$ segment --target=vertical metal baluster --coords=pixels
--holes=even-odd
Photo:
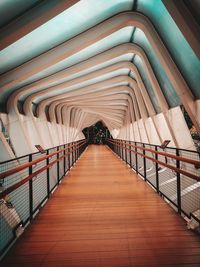
[[[145,156],[146,152],[147,151],[143,150],[143,155],[144,155],[143,159],[144,171],[144,178],[146,182],[146,160]],[[143,144],[143,148],[145,148],[145,144]]]
[[[177,172],[177,199],[178,213],[181,214],[181,184],[180,177],[180,173]],[[177,158],[176,163],[176,168],[180,169],[180,162]],[[176,149],[176,156],[180,156],[179,151],[180,150]]]
[[[159,192],[159,177],[158,168],[158,164],[156,161],[156,188],[158,194]],[[155,157],[155,159],[158,160],[158,155],[156,152]],[[158,151],[158,147],[156,145],[155,147],[155,151],[157,152]]]
[[[131,141],[129,141],[129,145],[130,151],[129,152],[130,162],[130,166],[132,169],[132,154],[131,149],[132,149],[131,145]]]
[[[74,161],[75,148],[75,143],[73,141],[73,146],[72,159],[72,165],[74,165],[75,159]]]
[[[68,144],[68,171],[69,171],[71,167],[71,163],[70,156],[71,158],[70,151],[70,145],[72,144]]]
[[[64,146],[63,150],[64,148],[63,154],[64,158],[63,159],[63,177],[65,175],[66,171],[66,152],[65,148],[66,150],[66,145],[64,145]]]
[[[128,142],[124,141],[125,149],[124,148],[125,155],[125,159],[126,165],[128,163],[127,158],[127,143]]]
[[[135,153],[136,151],[135,156],[136,163],[135,161],[136,170],[135,168],[137,175],[138,173],[138,159],[137,148],[135,147]],[[137,145],[137,144],[135,141],[135,145],[136,147]]]
[[[78,145],[76,141],[76,145],[75,158],[75,163],[77,161],[78,157]]]
[[[46,172],[47,176],[47,196],[49,199],[50,193],[50,170],[48,167],[46,171],[48,172]],[[46,165],[49,165],[49,156],[46,160]],[[46,155],[49,155],[49,151],[48,149]]]
[[[33,216],[33,183],[32,179],[30,180],[29,181],[29,211],[30,221],[32,220]],[[29,166],[29,175],[33,174],[32,173],[32,166]],[[29,157],[29,163],[32,162],[32,154],[30,154]]]
[[[121,157],[123,161],[124,159],[124,157],[123,153],[124,155],[123,145],[123,141],[121,139],[120,141],[122,152],[122,157]]]
[[[58,185],[60,180],[59,177],[59,160],[57,163],[57,183]],[[59,159],[59,152],[57,155],[57,159]],[[57,151],[59,151],[59,146],[57,146]]]

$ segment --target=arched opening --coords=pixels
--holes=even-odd
[[[105,142],[105,138],[110,138],[111,136],[109,131],[105,124],[101,121],[98,121],[97,123],[89,127],[84,128],[83,131],[84,134],[87,140],[89,140],[89,143],[92,144],[104,144]]]

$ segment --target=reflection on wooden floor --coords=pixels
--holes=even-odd
[[[136,175],[105,146],[91,145],[82,156],[70,173],[64,180],[42,211],[28,228],[4,260],[1,266],[28,267],[70,267],[77,266],[81,267],[134,266],[189,266],[200,266],[200,239],[187,229],[184,221],[157,195],[155,191]]]

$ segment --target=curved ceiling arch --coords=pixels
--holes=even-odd
[[[156,94],[157,95],[161,91],[160,87],[156,79],[156,77],[151,67],[151,65],[146,55],[142,49],[136,45],[134,44],[124,44],[119,46],[118,46],[98,55],[78,64],[73,66],[70,68],[66,70],[49,77],[24,87],[14,92],[10,97],[8,101],[8,110],[14,106],[16,106],[18,100],[22,95],[28,93],[26,92],[31,92],[32,94],[37,87],[38,90],[47,87],[49,83],[53,82],[55,80],[62,79],[63,77],[67,77],[74,74],[74,73],[78,73],[78,71],[82,71],[82,69],[89,68],[90,68],[107,60],[123,54],[127,52],[130,53],[135,53],[142,57],[142,58],[145,63],[145,68],[147,72],[149,78],[152,84],[153,88],[155,88]],[[140,79],[139,73],[135,67],[135,71],[137,71],[138,75],[138,82],[142,88],[145,88],[144,83],[143,85],[142,79]],[[60,85],[56,86],[53,88],[59,88]],[[160,97],[161,101],[162,102],[162,97]],[[129,64],[128,61],[127,64]],[[159,104],[161,104],[162,107],[162,103]]]
[[[108,105],[108,107],[107,108],[113,105],[119,105],[119,101],[123,100],[124,99],[128,101],[129,101],[129,94],[127,91],[123,90],[123,92],[120,92],[119,89],[114,88],[108,94],[107,91],[97,94],[98,100],[96,103],[95,102],[94,103],[95,94],[92,94],[92,93],[85,96],[86,97],[82,99],[78,98],[79,99],[76,98],[73,100],[67,98],[58,103],[52,103],[49,107],[49,113],[50,121],[55,121],[55,119],[54,115],[57,114],[58,117],[60,114],[61,109],[66,106],[68,106],[74,103],[80,103],[80,106],[86,104],[86,106],[87,108],[89,103],[91,107],[92,106],[96,106],[95,105],[97,102],[97,107],[98,105],[98,104],[102,103],[102,106]],[[60,116],[60,121],[58,118],[57,122],[62,124],[62,120]],[[110,103],[110,106],[108,104],[107,101],[109,101],[112,100],[114,101]],[[120,90],[122,88],[121,86]],[[102,102],[103,100],[103,104]]]
[[[132,121],[154,115],[158,112],[153,101],[147,85],[144,81],[140,70],[134,60],[136,55],[142,58],[143,65],[153,90],[155,96],[155,100],[163,113],[170,108],[169,107],[165,93],[162,89],[156,76],[156,72],[152,68],[148,57],[141,48],[137,45],[124,44],[94,56],[70,67],[36,81],[17,90],[12,95],[8,92],[14,91],[15,86],[53,65],[65,60],[105,38],[120,30],[124,30],[127,26],[133,28],[132,38],[136,28],[142,30],[150,43],[168,78],[197,129],[200,129],[196,117],[195,101],[196,96],[188,85],[177,65],[171,56],[169,47],[162,40],[162,34],[149,18],[143,14],[136,12],[124,12],[108,19],[82,33],[42,54],[14,69],[7,72],[0,77],[0,93],[9,95],[8,106],[8,111],[13,110],[13,104],[17,115],[17,102],[22,99],[25,114],[33,116],[32,111],[32,101],[38,105],[36,110],[40,117],[45,110],[49,112],[50,118],[57,117],[61,123],[65,120],[64,109],[70,110],[69,116],[72,118],[72,126],[77,115],[77,125],[84,120],[92,121],[96,120],[95,115],[88,115],[96,112],[98,118],[100,117],[108,122],[110,119],[109,112],[103,110],[104,104],[102,101],[111,101],[108,90],[122,86],[129,88],[127,101],[128,105],[125,116],[121,113],[122,99],[127,97],[127,93],[122,93],[121,99],[118,99],[119,95],[111,97],[117,101],[110,106],[119,105],[118,109],[120,116],[124,117],[124,123],[128,120]],[[116,59],[117,55],[122,56],[128,53],[132,53],[134,58],[123,60],[105,65],[106,61]],[[99,99],[96,99],[97,91],[102,91],[102,95],[99,95]],[[92,69],[99,61],[99,69]],[[87,71],[81,69],[81,65],[87,67]],[[127,70],[126,77],[123,73],[123,68]],[[92,100],[97,104],[95,109]],[[112,120],[111,125],[116,125]],[[114,117],[116,118],[118,112],[116,112]],[[85,97],[82,96],[83,89]],[[102,78],[104,82],[99,82]],[[140,5],[142,1],[138,1]],[[128,45],[130,47],[127,52]],[[86,100],[86,96],[90,97]]]
[[[90,110],[90,111],[85,113],[90,114],[91,114],[100,116],[103,120],[104,122],[105,120],[109,121],[110,127],[114,129],[115,128],[120,128],[123,124],[123,118],[118,116],[113,117],[110,113],[100,111],[96,111]],[[79,119],[81,115],[82,109],[78,108],[73,107],[75,106],[71,106],[65,109],[66,113],[64,116],[69,119],[68,120],[67,126],[70,128],[73,127],[74,122],[80,121],[79,120]],[[76,125],[74,125],[74,128],[78,128],[78,124],[76,123]],[[74,119],[75,116],[79,117],[76,119]],[[83,112],[85,112],[84,109]]]
[[[81,100],[80,99],[72,101],[68,99],[62,101],[58,104],[53,106],[51,105],[49,109],[49,114],[50,120],[56,122],[56,118],[57,116],[57,121],[58,123],[62,123],[67,119],[61,116],[61,111],[63,108],[71,106],[71,105],[81,107],[84,111],[84,106],[88,110],[92,108],[94,111],[96,106],[97,108],[102,107],[102,111],[109,110],[115,106],[118,108],[116,110],[118,114],[122,111],[126,111],[128,106],[132,111],[133,106],[131,96],[127,93],[121,93],[116,90],[112,89],[112,93],[107,94],[107,92],[104,93],[102,92],[96,95],[92,93],[92,97]],[[123,112],[123,117],[127,115]],[[99,100],[94,101],[95,97]]]
[[[131,116],[133,121],[135,121],[135,116],[134,112],[139,112],[135,109],[137,108],[138,110],[137,104],[135,100],[135,96],[133,96],[133,92],[132,91],[128,86],[121,86],[119,87],[114,87],[107,89],[101,90],[95,93],[96,92],[91,92],[82,96],[82,98],[83,102],[85,100],[89,100],[97,98],[104,96],[107,97],[112,95],[115,99],[121,99],[121,97],[119,98],[120,95],[126,95],[127,99],[128,100],[132,116]],[[53,101],[49,107],[49,114],[50,120],[55,122],[56,121],[55,117],[55,113],[57,112],[57,118],[60,115],[58,110],[56,111],[57,107],[61,107],[67,103],[70,105],[71,98],[69,97],[70,98],[65,98],[59,101]],[[77,98],[73,98],[73,100],[77,100]],[[79,102],[81,97],[78,97]],[[136,104],[134,105],[133,106],[133,101]],[[134,97],[134,101],[131,97]],[[130,96],[131,92],[132,94],[132,95]]]
[[[107,96],[109,93],[109,96],[112,92],[118,97],[120,93],[127,92],[129,95],[128,99],[130,112],[131,116],[130,118],[130,122],[140,119],[141,115],[139,114],[145,114],[144,113],[143,109],[141,112],[141,107],[139,107],[138,103],[138,99],[136,99],[136,97],[132,89],[128,87],[115,87],[117,88],[112,88],[108,89],[100,90],[97,92],[93,92],[91,89],[90,95],[94,95],[93,98],[94,99],[96,104],[97,101],[95,99],[99,99],[99,98],[102,94]],[[51,103],[49,109],[49,115],[51,119],[51,121],[55,121],[55,110],[58,105],[62,105],[63,102],[65,105],[68,99],[68,105],[72,104],[71,103],[71,99],[69,97],[67,100],[66,96],[63,100],[60,99]],[[83,94],[83,97],[87,99],[88,98],[88,94]],[[79,99],[80,102],[80,95],[77,95]],[[114,96],[113,99],[111,102],[114,101]],[[72,98],[76,99],[74,96]],[[141,98],[140,101],[142,101]],[[59,116],[58,114],[57,117]]]
[[[135,72],[136,79],[138,86],[138,87],[142,94],[148,108],[148,111],[150,115],[156,114],[155,113],[155,111],[150,99],[149,100],[149,96],[137,69],[132,63],[128,62],[120,62],[122,63],[117,63],[105,68],[100,70],[100,71],[93,72],[88,75],[82,76],[77,79],[70,81],[58,86],[54,86],[53,90],[58,96],[58,91],[61,95],[63,94],[59,92],[60,89],[65,88],[65,90],[63,93],[67,92],[73,94],[73,90],[75,90],[76,89],[70,90],[71,86],[72,86],[77,83],[79,85],[80,81],[84,81],[95,77],[98,77],[103,74],[109,73],[110,71],[119,70],[124,68],[128,68],[129,70],[130,71]],[[30,110],[31,104],[38,96],[45,95],[51,91],[51,88],[39,92],[34,94],[34,93],[29,96],[26,100],[24,104],[24,109],[25,115],[27,112],[29,108]],[[77,87],[76,90],[81,89],[83,86],[79,87]],[[164,96],[162,95],[162,96],[164,100]]]
[[[49,51],[34,59],[29,62],[24,64],[18,68],[18,72],[20,72],[20,69],[26,67],[26,77],[34,74],[34,69],[35,60],[37,60],[37,72],[38,72],[50,65],[62,60],[71,54],[75,53],[97,41],[105,37],[118,29],[122,28],[126,26],[133,26],[142,29],[145,34],[150,42],[163,66],[173,85],[177,93],[194,123],[194,124],[198,126],[195,116],[196,112],[194,106],[194,98],[191,92],[176,65],[173,61],[167,49],[161,40],[158,34],[149,19],[143,15],[135,12],[126,12],[115,16],[107,20],[79,35]],[[6,87],[10,83],[7,81],[8,77],[8,73],[13,79],[12,71],[7,73],[3,77],[6,83],[1,87],[1,91],[4,91]]]
[[[114,87],[114,85],[116,85],[120,83],[124,83],[125,82],[131,86],[137,96],[141,99],[142,103],[144,103],[143,99],[140,93],[140,91],[138,87],[136,82],[131,78],[127,76],[120,76],[108,80],[91,85],[81,89],[74,92],[72,90],[71,94],[72,96],[79,95],[79,96],[87,93],[91,91],[97,90],[101,90],[110,87]],[[65,98],[65,94],[63,94],[64,95],[52,97],[42,101],[40,103],[38,106],[38,113],[37,111],[38,116],[42,116],[43,112],[44,112],[45,106],[49,105],[52,102],[58,100],[60,101],[61,99]],[[142,108],[146,108],[145,103]],[[69,93],[66,93],[66,95],[70,96],[69,95]],[[31,113],[31,109],[30,107],[30,111]]]
[[[20,72],[25,68],[26,72],[25,76],[33,75],[38,72],[47,67],[58,62],[71,55],[79,51],[93,43],[101,39],[115,31],[122,28],[126,26],[133,26],[142,29],[145,34],[152,45],[170,78],[177,86],[177,82],[180,82],[186,94],[190,96],[189,91],[187,85],[181,75],[175,64],[172,59],[169,53],[149,19],[143,15],[135,12],[126,12],[115,16],[107,20],[79,35],[73,38],[65,43],[58,46],[30,61],[17,68],[17,70],[10,71],[4,74],[0,80],[1,88],[0,90],[1,92],[8,88],[9,85],[14,83],[15,78],[20,76],[21,81],[23,77]],[[178,87],[177,91],[182,94],[179,89]],[[174,76],[176,76],[177,81],[175,81]],[[3,78],[3,85],[1,84]]]

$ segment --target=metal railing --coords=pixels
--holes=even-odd
[[[200,213],[200,154],[199,152],[171,147],[164,148],[161,146],[137,142],[128,141],[116,139],[107,139],[106,142],[109,147],[138,174],[147,182],[164,198],[165,198],[178,213],[191,219],[191,216],[198,223],[200,223],[199,216],[195,215]]]
[[[17,237],[21,235],[26,225],[28,225],[51,195],[56,187],[57,187],[66,173],[74,164],[87,146],[87,140],[81,140],[79,141],[70,143],[45,150],[43,154],[39,152],[23,156],[15,159],[0,163],[0,258]]]

